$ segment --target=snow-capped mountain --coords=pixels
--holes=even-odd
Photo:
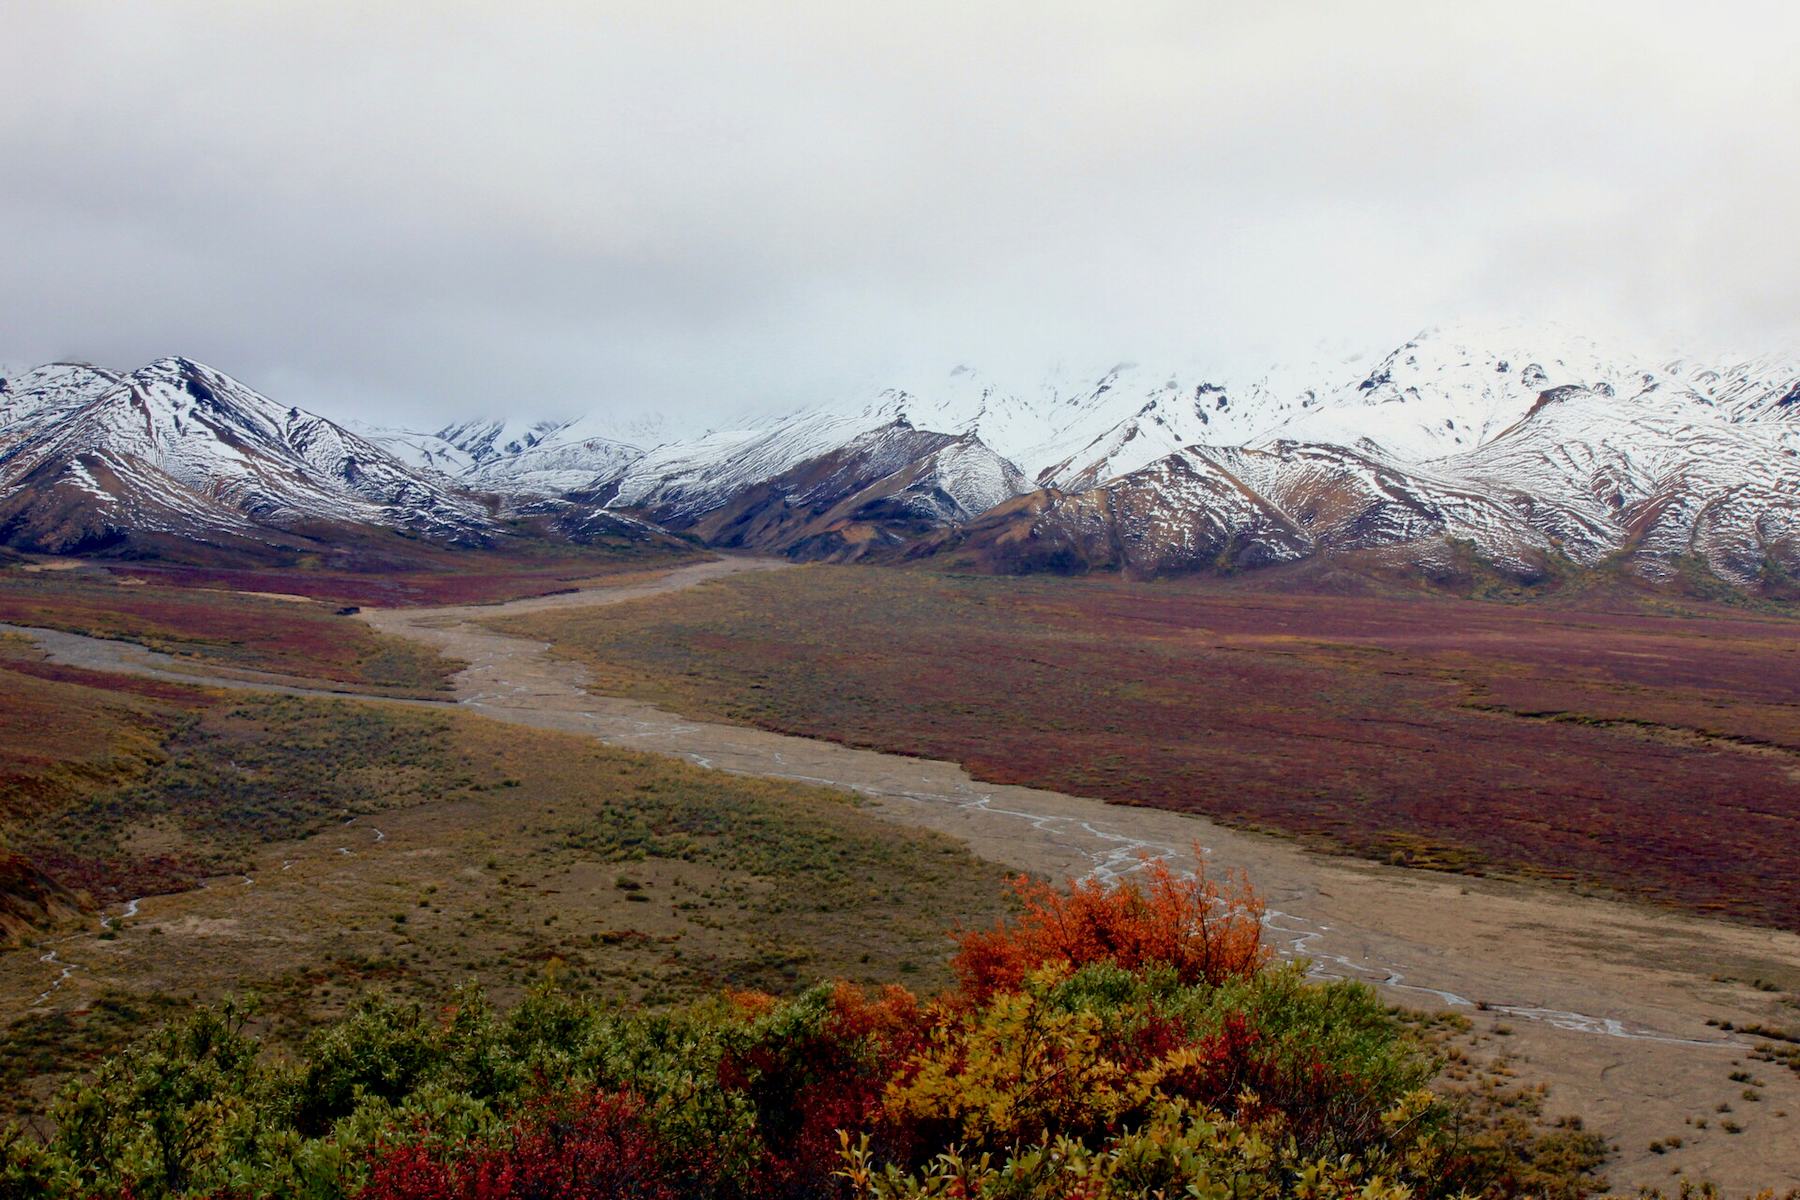
[[[1626,552],[1645,578],[1667,577],[1677,557],[1694,556],[1730,582],[1752,587],[1772,572],[1790,577],[1800,565],[1800,440],[1774,385],[1715,397],[1680,372],[1599,355],[1583,342],[1560,354],[1477,351],[1460,339],[1424,335],[1384,360],[1363,382],[1236,446],[1190,444],[1171,455],[1088,488],[1052,489],[934,538],[926,548],[953,549],[998,569],[1110,567],[1145,574],[1290,561],[1315,554],[1375,553],[1431,573],[1448,570],[1460,542],[1514,575],[1533,576],[1556,557],[1587,567]]]
[[[1707,400],[1684,379],[1600,348],[1588,338],[1552,329],[1505,329],[1492,332],[1428,331],[1391,353],[1353,387],[1341,389],[1330,403],[1308,409],[1265,431],[1267,439],[1364,447],[1407,461],[1424,461],[1474,450],[1522,421],[1546,389],[1577,385],[1629,400],[1667,394],[1675,403]]]
[[[938,388],[894,389],[883,396],[889,408],[922,427],[975,435],[1014,462],[1038,485],[1074,489],[1133,471],[1195,442],[1233,443],[1273,423],[1278,405],[1258,394],[1248,403],[1219,382],[1125,363],[1086,376],[1063,369],[1030,389],[1009,391],[962,367]]]
[[[107,545],[130,537],[164,536],[260,543],[327,525],[398,529],[452,545],[485,541],[493,529],[487,510],[471,499],[413,470],[378,446],[319,416],[278,404],[211,368],[180,358],[167,358],[127,375],[81,364],[52,364],[7,382],[0,392],[0,538],[15,547],[56,551]]]
[[[936,384],[890,389],[863,406],[809,411],[750,430],[660,446],[622,469],[612,503],[726,543],[795,551],[793,540],[718,519],[753,491],[803,498],[815,521],[824,518],[818,490],[797,490],[792,481],[892,428],[955,435],[1007,465],[988,472],[990,509],[963,517],[947,507],[914,551],[962,547],[990,566],[1128,569],[1146,574],[1285,561],[1314,554],[1376,553],[1427,571],[1447,569],[1461,543],[1509,572],[1529,576],[1558,558],[1589,567],[1622,552],[1635,557],[1644,576],[1666,575],[1675,556],[1693,555],[1741,586],[1800,567],[1790,523],[1797,482],[1794,386],[1800,375],[1777,360],[1724,368],[1649,363],[1555,330],[1485,332],[1428,331],[1361,371],[1333,363],[1311,375],[1216,381],[1124,364],[1083,379],[1064,373],[1029,389],[1010,390],[965,368]]]
[[[1654,581],[1695,559],[1740,587],[1787,586],[1800,572],[1800,357],[1652,363],[1559,330],[1427,331],[1377,360],[1334,360],[1242,378],[1121,363],[1089,372],[1065,369],[1015,387],[968,368],[700,436],[659,440],[657,414],[638,414],[629,424],[650,436],[629,440],[617,419],[464,422],[428,432],[340,426],[264,398],[206,367],[169,358],[128,376],[79,364],[51,364],[0,385],[0,539],[18,547],[92,544],[122,530],[262,538],[315,524],[395,527],[453,545],[493,538],[504,519],[570,540],[677,533],[716,546],[832,559],[948,553],[993,570],[1114,568],[1140,574],[1241,569],[1317,556],[1354,557],[1441,577],[1473,557],[1521,578],[1612,561]]]
[[[1756,358],[1719,364],[1673,364],[1670,369],[1679,373],[1735,421],[1777,420],[1800,423],[1800,355],[1769,355]]]
[[[1748,585],[1768,563],[1786,572],[1800,559],[1800,437],[1791,426],[1724,420],[1714,404],[1681,396],[1631,399],[1570,386],[1545,393],[1529,418],[1505,436],[1471,453],[1439,463],[1480,487],[1528,489],[1536,529],[1558,533],[1568,555],[1583,563],[1622,549],[1633,548],[1652,569],[1678,555],[1698,555],[1723,577]]]
[[[760,428],[761,447],[788,443],[781,428],[793,429],[795,445],[812,444],[848,427],[864,431],[898,420],[922,429],[975,437],[1019,467],[1034,484],[1070,490],[1128,473],[1192,444],[1232,445],[1247,441],[1316,402],[1316,394],[1300,386],[1287,394],[1269,377],[1233,382],[1194,372],[1123,363],[1084,373],[1063,367],[1027,387],[1009,387],[969,367],[958,367],[943,378],[887,388],[858,410],[823,409]],[[1326,377],[1344,374],[1341,367],[1320,369]]]
[[[775,550],[802,559],[859,558],[873,551],[895,548],[934,530],[963,523],[1024,490],[1025,482],[1014,467],[973,436],[921,431],[900,420],[856,436],[847,444],[791,465],[772,477],[727,490],[714,487],[709,504],[699,504],[695,492],[657,492],[640,499],[640,509],[668,528],[693,532],[711,545]]]

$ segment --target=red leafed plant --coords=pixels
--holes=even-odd
[[[840,1129],[869,1134],[882,1154],[904,1159],[913,1148],[906,1134],[882,1120],[882,1094],[895,1069],[927,1042],[932,1014],[909,990],[894,985],[875,991],[840,980],[814,1025],[774,1030],[755,1041],[735,1046],[722,1056],[718,1070],[718,1085],[747,1099],[755,1113],[757,1130],[768,1153],[748,1182],[750,1194],[796,1200],[841,1194],[834,1172],[841,1166]],[[731,996],[739,1011],[751,1017],[772,1009],[748,993]]]
[[[392,1148],[377,1157],[359,1200],[565,1200],[678,1200],[682,1193],[639,1118],[640,1104],[627,1094],[585,1096],[566,1101],[515,1133],[513,1144],[461,1154],[448,1161],[431,1147],[411,1145]]]
[[[925,1044],[933,1018],[927,1007],[909,990],[899,985],[887,984],[873,997],[865,987],[840,980],[833,989],[826,1028],[831,1037],[843,1042],[871,1047],[881,1061],[901,1061]]]
[[[1024,912],[1012,924],[1002,920],[992,931],[964,931],[954,935],[961,947],[953,962],[966,997],[978,1003],[1022,986],[1027,973],[1050,962],[1065,961],[1075,967],[1108,961],[1130,971],[1158,963],[1173,967],[1182,984],[1215,983],[1256,973],[1272,955],[1261,939],[1264,905],[1241,876],[1229,874],[1223,885],[1207,878],[1203,863],[1194,876],[1178,876],[1161,860],[1149,860],[1142,866],[1148,887],[1134,880],[1070,882],[1065,890],[1021,876],[1009,881],[1022,901]]]

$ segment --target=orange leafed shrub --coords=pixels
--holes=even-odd
[[[1241,875],[1228,874],[1223,885],[1207,878],[1203,862],[1194,877],[1180,877],[1161,860],[1150,860],[1143,865],[1148,887],[1134,880],[1070,882],[1064,890],[1021,876],[1010,880],[1025,909],[1014,923],[1001,922],[991,931],[965,931],[954,935],[961,947],[953,962],[966,996],[978,1002],[1021,988],[1028,973],[1050,962],[1066,961],[1075,967],[1107,961],[1129,970],[1160,963],[1173,967],[1182,983],[1215,982],[1252,975],[1269,961],[1272,953],[1261,941],[1264,906]]]
[[[826,1027],[829,1035],[843,1042],[879,1046],[885,1055],[891,1057],[908,1053],[922,1045],[934,1016],[913,992],[899,985],[887,984],[874,996],[863,986],[840,980],[833,990]]]
[[[744,1017],[750,1019],[760,1016],[781,1004],[779,998],[769,993],[758,990],[742,990],[726,988],[723,994],[729,1006]]]

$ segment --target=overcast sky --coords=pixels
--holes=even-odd
[[[0,362],[72,357],[128,367],[171,352],[202,359],[283,400],[334,414],[428,425],[448,417],[678,408],[700,416],[806,402],[967,362],[1021,377],[1060,362],[1165,361],[1238,374],[1327,347],[1390,348],[1423,326],[1465,319],[1552,319],[1642,345],[1758,348],[1791,338],[1800,309],[1800,16],[1792,3],[1198,0],[1094,2],[639,2],[5,2],[0,5]]]

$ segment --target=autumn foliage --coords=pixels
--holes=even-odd
[[[641,1103],[630,1095],[583,1096],[560,1105],[540,1105],[524,1116],[513,1136],[501,1145],[478,1147],[456,1156],[424,1143],[401,1146],[376,1155],[368,1182],[358,1195],[364,1200],[586,1200],[681,1200],[676,1187],[680,1174],[705,1174],[705,1163],[691,1164],[682,1173],[671,1169],[641,1121]]]
[[[1299,966],[1271,967],[1258,933],[1262,906],[1243,881],[1185,878],[1151,862],[1139,881],[1051,886],[1019,880],[1020,916],[989,931],[958,934],[960,987],[935,998],[837,981],[785,998],[735,991],[662,1013],[602,1008],[543,987],[503,1014],[472,989],[440,1016],[373,999],[310,1039],[297,1063],[276,1062],[243,1030],[241,1015],[205,1010],[108,1061],[61,1100],[49,1144],[0,1139],[0,1195],[62,1200],[287,1197],[321,1200],[922,1200],[928,1197],[1111,1200],[1166,1195],[1422,1200],[1463,1195],[1503,1200],[1528,1192],[1454,1136],[1444,1102],[1422,1089],[1434,1067],[1365,986],[1310,983]]]
[[[1173,969],[1180,984],[1219,983],[1252,975],[1267,964],[1271,956],[1261,939],[1264,906],[1243,877],[1231,874],[1223,885],[1207,878],[1204,861],[1194,876],[1177,875],[1163,860],[1149,860],[1141,867],[1149,886],[1132,881],[1075,880],[1062,889],[1020,875],[1011,881],[1024,910],[1018,919],[989,931],[965,931],[955,935],[961,949],[953,962],[964,992],[977,1002],[1020,988],[1029,972],[1058,961],[1077,968],[1103,962],[1134,971],[1156,963]]]

